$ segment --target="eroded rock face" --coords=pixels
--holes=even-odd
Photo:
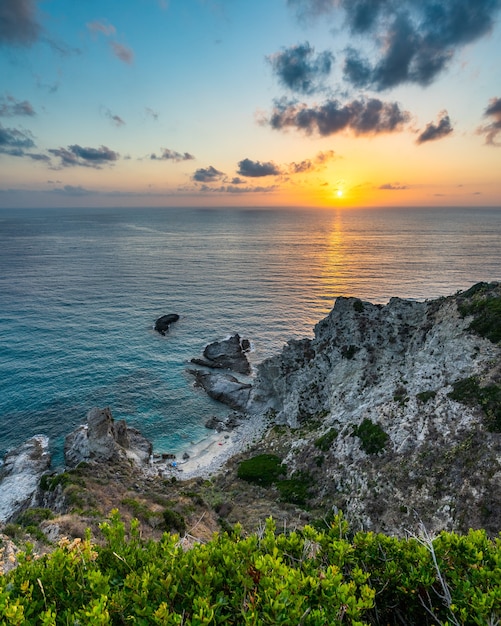
[[[191,370],[189,371],[195,378],[195,385],[203,388],[210,397],[225,404],[231,408],[240,411],[245,411],[249,400],[252,385],[240,382],[237,378],[229,374],[224,374],[205,372],[198,370]]]
[[[393,298],[385,307],[351,298],[338,298],[331,313],[315,326],[315,338],[289,342],[280,354],[260,364],[247,409],[252,412],[269,412],[277,422],[291,427],[289,452],[284,460],[291,474],[296,470],[311,475],[318,503],[328,502],[342,510],[356,527],[402,534],[406,528],[416,528],[421,519],[430,530],[467,530],[469,526],[485,528],[495,534],[501,527],[501,432],[488,427],[487,415],[479,402],[471,399],[462,403],[450,396],[455,383],[472,378],[495,394],[501,383],[501,344],[478,335],[472,326],[472,316],[461,313],[466,301],[475,303],[476,296],[501,299],[501,288],[494,284],[468,290],[468,296],[457,295],[426,302],[415,302]],[[386,435],[379,449],[371,453],[358,429],[363,424]]]
[[[246,375],[251,373],[251,367],[246,354],[250,349],[250,341],[241,338],[238,333],[226,339],[221,341],[217,341],[207,345],[203,353],[203,359],[196,358],[192,359],[192,363],[215,369],[227,369],[237,373]]]
[[[0,470],[0,522],[6,522],[12,519],[35,502],[39,489],[40,478],[50,467],[51,457],[49,451],[49,439],[42,435],[36,435],[5,455],[4,463]]]
[[[111,461],[115,459],[129,459],[138,465],[143,465],[148,463],[152,453],[152,444],[137,430],[128,426],[124,420],[115,421],[109,408],[101,409],[95,407],[87,413],[87,424],[80,426],[66,437],[64,450],[65,462],[68,467],[74,467],[82,461]]]

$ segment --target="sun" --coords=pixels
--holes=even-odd
[[[339,198],[341,198],[343,196],[343,192],[342,189],[338,189],[336,192],[336,196]]]

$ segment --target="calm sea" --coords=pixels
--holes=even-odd
[[[253,341],[253,363],[277,352],[288,339],[312,336],[313,325],[329,312],[337,295],[351,295],[382,304],[393,296],[422,300],[453,293],[479,281],[501,280],[501,209],[269,210],[235,209],[0,210],[0,455],[38,432],[50,435],[56,462],[61,461],[64,436],[84,420],[89,408],[110,406],[115,418],[124,418],[154,442],[157,452],[178,451],[207,434],[203,424],[210,415],[227,413],[225,409],[194,388],[186,369],[190,357],[199,356],[207,343],[237,332]],[[166,313],[178,313],[181,317],[165,338],[152,331],[155,318]]]

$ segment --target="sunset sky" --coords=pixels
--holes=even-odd
[[[0,0],[0,207],[99,206],[501,206],[501,0],[82,0]]]

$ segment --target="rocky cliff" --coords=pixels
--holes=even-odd
[[[462,294],[427,302],[415,302],[393,298],[385,307],[353,298],[338,298],[331,313],[315,326],[315,338],[289,342],[280,354],[261,363],[247,409],[252,412],[267,411],[275,423],[289,426],[273,444],[283,450],[289,478],[301,476],[309,486],[310,505],[329,505],[342,509],[357,527],[401,533],[421,519],[432,529],[447,528],[460,530],[482,526],[495,533],[501,529],[501,292],[500,285],[480,283]]]

